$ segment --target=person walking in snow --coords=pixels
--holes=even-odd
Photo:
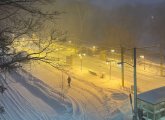
[[[70,88],[71,82],[71,77],[69,75],[67,79],[68,81],[68,85]]]

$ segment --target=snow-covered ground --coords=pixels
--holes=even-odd
[[[46,82],[48,84],[53,88],[63,93],[63,95],[68,97],[72,104],[74,118],[77,120],[103,120],[110,119],[113,115],[115,113],[120,113],[119,109],[121,105],[126,102],[128,97],[126,93],[114,87],[106,88],[106,81],[103,80],[99,78],[95,78],[95,76],[93,76],[86,72],[78,73],[81,71],[77,70],[75,71],[77,72],[71,71],[66,74],[63,72],[57,70],[45,64],[35,64],[35,68],[37,68],[31,72],[38,78],[42,78],[42,81]],[[71,75],[72,79],[71,87],[69,88],[67,84],[67,74]],[[94,83],[89,80],[89,79],[90,79],[97,82]],[[99,81],[100,81],[100,83],[105,85],[101,86],[99,85]],[[40,66],[43,66],[44,69],[41,69]],[[65,100],[65,97],[60,96]]]
[[[119,107],[123,104],[123,102],[127,100],[127,95],[119,90],[113,89],[104,89],[80,77],[72,75],[72,80],[71,89],[67,85],[67,75],[64,73],[56,69],[52,69],[49,65],[39,63],[34,63],[36,69],[30,69],[26,66],[27,71],[23,70],[11,71],[10,73],[6,73],[6,79],[4,74],[0,77],[3,78],[3,84],[8,88],[2,96],[1,94],[1,103],[5,108],[5,112],[0,116],[2,120],[62,120],[106,120],[111,118],[113,114],[120,113]]]
[[[84,57],[82,63],[82,72],[81,69],[81,61],[78,56],[74,56],[73,66],[66,68],[64,72],[52,67],[47,64],[39,62],[33,62],[25,65],[24,70],[14,70],[9,73],[3,74],[2,73],[0,77],[2,82],[7,89],[0,99],[0,103],[5,109],[5,113],[1,114],[0,117],[3,120],[69,120],[129,120],[131,117],[131,110],[128,97],[130,87],[133,83],[133,75],[132,68],[126,65],[125,72],[125,89],[121,89],[121,69],[116,63],[112,63],[111,80],[108,74],[110,74],[109,67],[105,62],[100,60],[96,57],[92,57],[88,56]],[[150,67],[146,65],[146,69],[144,70],[142,65],[138,65],[138,80],[137,78],[139,93],[148,90],[159,87],[165,85],[164,77],[159,77],[158,70],[154,67]],[[67,80],[68,75],[72,77],[71,87],[68,87]],[[61,54],[60,52],[59,58],[63,60],[68,53],[65,52]],[[95,71],[98,75],[93,75],[89,73],[89,70]],[[105,78],[100,78],[101,73],[105,72]],[[51,56],[57,56],[58,52]]]
[[[57,117],[63,116],[61,115],[68,113],[67,117],[72,111],[72,108],[69,100],[63,101],[62,102],[59,96],[59,92],[54,90],[40,80],[36,78],[31,76],[31,78],[29,77],[29,73],[22,71],[18,70],[20,71],[13,71],[9,73],[6,73],[6,75],[7,89],[3,95],[1,95],[1,105],[3,105],[5,109],[5,113],[1,114],[1,116],[0,116],[2,120],[49,120],[58,120],[60,119]],[[5,82],[4,85],[6,86]]]

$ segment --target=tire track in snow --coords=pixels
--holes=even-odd
[[[108,104],[105,99],[105,98],[107,98],[102,96],[104,95],[102,95],[104,91],[93,84],[92,84],[88,82],[84,82],[81,80],[78,81],[82,83],[80,84],[83,84],[95,90],[96,92],[97,90],[97,93],[92,91],[85,88],[78,88],[77,84],[76,86],[76,91],[78,91],[77,89],[79,89],[79,95],[81,93],[89,94],[88,95],[96,101],[98,102],[99,106],[95,104],[91,101],[88,100],[88,96],[86,96],[82,99],[86,99],[85,100],[86,103],[91,102],[88,104],[91,104],[93,108],[94,112],[100,114],[100,111],[103,112],[101,111],[106,111],[106,112],[109,110],[105,109],[107,110],[99,110],[98,112],[98,108],[104,107],[105,106],[109,106],[106,104]],[[77,113],[77,116],[79,113],[79,115],[87,113],[86,114],[90,114],[86,112],[89,112],[85,110],[87,109],[83,106],[85,105],[84,100],[77,98],[75,97],[77,96],[72,95],[74,96],[70,96],[68,95],[71,99],[73,108],[73,112]],[[45,69],[49,71],[51,71],[45,67],[43,68]],[[78,79],[77,78],[73,76],[74,79]],[[51,73],[54,73],[52,70]],[[104,98],[104,100],[102,99],[103,98]],[[84,115],[86,116],[88,115]],[[101,116],[103,116],[102,114]],[[73,87],[72,88],[73,90]],[[83,112],[85,113],[82,113]]]
[[[27,112],[24,107],[17,98],[18,98],[18,97],[17,93],[14,92],[10,90],[9,89],[6,93],[5,97],[4,95],[5,99],[3,102],[2,102],[5,107],[6,111],[9,111],[10,114],[8,114],[10,119],[11,120],[15,118],[17,118],[19,120],[26,120],[25,116],[22,116],[26,114],[27,116]],[[29,118],[31,118],[31,116],[33,116],[34,111],[32,112],[30,112]],[[7,103],[10,103],[8,106]],[[12,111],[14,111],[14,115],[13,113]]]
[[[103,115],[101,115],[101,112],[103,112],[102,106],[101,105],[103,104],[103,100],[101,100],[101,99],[97,93],[90,90],[91,88],[93,89],[92,85],[91,87],[90,85],[90,89],[82,88],[82,87],[75,85],[73,85],[69,90],[68,95],[71,99],[73,106],[73,111],[77,114],[75,115],[80,115],[81,120],[86,120],[92,118],[92,114],[96,114],[93,117],[95,116],[95,120],[97,117],[97,120],[104,120]],[[87,110],[86,106],[88,107],[89,107],[89,105],[92,106],[92,111],[90,110]],[[78,95],[80,95],[81,93],[81,98],[79,98]],[[78,97],[75,97],[75,93],[77,96]],[[102,104],[100,105],[98,107],[98,104]],[[89,86],[87,87],[89,88]],[[94,102],[95,100],[95,104]],[[90,109],[91,109],[91,108],[90,106]],[[93,99],[90,99],[91,98]],[[91,117],[88,117],[89,116]],[[98,119],[99,118],[101,119]],[[88,106],[87,105],[88,104]]]
[[[33,107],[28,100],[28,98],[26,98],[21,94],[19,90],[15,89],[14,89],[17,93],[17,99],[16,100],[20,102],[18,103],[24,104],[24,107],[21,108],[25,111],[23,112],[26,112],[26,114],[29,114],[27,115],[31,117],[32,115],[36,118],[40,117],[39,116],[38,114],[34,114],[34,110],[30,109]],[[13,90],[11,87],[10,89],[13,91]],[[22,103],[22,101],[23,101],[23,102]]]
[[[5,99],[2,102],[3,106],[4,105],[6,112],[7,113],[3,115],[3,119],[5,120],[5,117],[8,120],[15,120],[16,117],[16,120],[25,120],[29,119],[32,120],[36,119],[37,120],[42,118],[40,117],[44,117],[40,114],[42,113],[36,112],[36,110],[32,108],[34,107],[29,104],[31,103],[25,102],[27,101],[23,98],[25,97],[20,96],[17,90],[12,87],[12,89],[10,86],[9,84],[8,89],[5,94],[3,98]],[[7,103],[10,103],[8,106]],[[24,104],[25,103],[27,104]]]
[[[101,96],[96,95],[98,94],[94,92],[87,89],[86,89],[79,87],[76,85],[76,87],[75,85],[73,89],[73,86],[72,88],[68,90],[66,89],[63,91],[65,95],[66,93],[67,95],[64,96],[66,97],[68,96],[69,97],[71,102],[72,102],[73,110],[73,118],[75,115],[80,117],[78,118],[82,120],[86,120],[89,118],[87,117],[91,112],[89,114],[89,111],[86,111],[86,107],[83,106],[86,106],[87,103],[90,102],[89,104],[91,104],[93,109],[93,111],[94,109],[96,114],[97,112],[97,116],[99,112],[97,111],[98,107],[96,107],[95,103],[94,105],[92,101],[89,101],[88,97],[89,95],[91,99],[92,98],[96,101],[98,102],[96,103],[101,103],[101,104],[103,103],[101,98],[99,97]],[[74,89],[74,91],[77,91],[76,94],[83,94],[81,93],[88,95],[83,97],[85,98],[82,99],[78,98],[74,95],[72,95],[73,92],[70,94],[67,94],[68,91],[70,92],[71,89],[73,90]],[[49,71],[49,72],[53,73],[55,72],[48,69],[45,67],[43,68]],[[102,120],[101,118],[100,120]]]
[[[45,92],[49,92],[48,91],[44,89],[43,91],[41,89],[43,89],[42,86],[40,86],[42,83],[38,85],[38,84],[31,84],[29,85],[26,77],[22,76],[21,75],[21,74],[17,72],[13,72],[15,73],[11,74],[12,79],[14,78],[16,79],[14,80],[18,82],[14,82],[13,83],[13,79],[12,81],[10,85],[9,84],[8,89],[6,93],[5,94],[5,99],[3,99],[2,103],[5,107],[5,110],[7,107],[6,114],[2,116],[3,118],[3,120],[5,120],[6,117],[7,119],[8,120],[25,120],[29,119],[34,120],[56,120],[56,119],[56,117],[51,118],[51,117],[44,113],[42,115],[42,112],[37,112],[36,108],[35,110],[34,108],[28,100],[29,99],[25,96],[22,96],[22,93],[20,93],[19,88],[17,91],[17,86],[14,86],[18,84],[18,83],[23,85],[28,91],[32,93],[33,92],[38,89],[38,91],[42,93],[41,95],[42,95],[47,99],[51,99],[50,101],[46,101],[45,99],[45,103],[50,106],[50,102],[54,101],[53,103],[59,102],[55,99],[52,98],[55,97],[56,99],[55,93],[44,96],[45,93],[42,92],[45,91]],[[70,105],[63,102],[64,103],[60,103],[63,107],[66,106],[66,107],[69,105],[70,108]],[[64,110],[61,114],[68,112],[64,108],[65,112]],[[59,108],[52,107],[56,110]],[[13,113],[13,112],[10,111],[14,111],[14,113],[15,114],[10,114]],[[37,88],[35,89],[32,87],[37,87]],[[10,103],[10,105],[7,105],[7,103]],[[27,103],[25,104],[23,106],[23,103]],[[10,107],[11,107],[11,109],[7,109]],[[39,97],[40,98],[43,100],[43,98]],[[11,84],[12,87],[10,87]],[[38,87],[42,87],[40,88],[38,88]],[[57,119],[57,120],[61,120],[59,119]],[[36,80],[35,78],[34,81]],[[37,94],[32,94],[35,95]],[[16,118],[18,119],[13,119]],[[70,116],[69,114],[68,116]],[[35,86],[36,85],[38,86]],[[32,91],[31,89],[32,88]]]
[[[61,120],[69,120],[67,119],[74,120],[94,120],[89,118],[93,118],[88,114],[90,114],[86,107],[85,103],[88,103],[92,105],[92,109],[96,109],[96,110],[92,112],[96,112],[96,114],[101,115],[100,110],[99,112],[97,106],[94,105],[93,102],[88,99],[89,96],[96,100],[99,104],[100,107],[106,108],[106,107],[108,103],[106,103],[108,98],[105,96],[107,95],[106,92],[114,92],[117,90],[105,89],[104,89],[95,85],[95,84],[88,82],[87,81],[75,78],[77,80],[82,84],[86,86],[88,86],[89,89],[76,86],[75,86],[72,88],[71,89],[75,90],[76,95],[83,93],[82,94],[83,98],[76,98],[76,96],[71,94],[68,94],[68,98],[70,98],[70,102],[71,101],[74,108],[73,109],[73,114],[71,111],[66,118],[66,116]],[[30,86],[26,84],[22,81],[21,81],[15,80],[18,82],[22,84],[31,92],[33,91],[29,90],[31,85],[40,88],[39,91],[42,92],[43,86],[39,86],[41,85],[37,83],[34,83],[30,84]],[[46,120],[49,118],[45,115],[43,116],[42,116],[41,120]],[[95,92],[91,91],[90,88],[95,89],[93,90],[97,92]],[[100,119],[96,119],[99,120],[103,120],[105,119],[101,117]],[[106,109],[103,111],[101,111],[101,112],[105,112],[107,111]],[[62,118],[58,117],[60,118],[56,120],[60,120]],[[21,76],[21,74],[19,74],[20,78]],[[23,78],[23,79],[27,79],[28,78]],[[18,76],[18,74],[16,75]],[[22,78],[20,79],[22,80]],[[36,79],[35,77],[34,79]],[[44,92],[43,94],[45,94]],[[51,96],[50,94],[49,96]],[[53,98],[53,95],[52,96]],[[112,102],[113,104],[113,101]],[[77,118],[79,119],[76,119]]]
[[[45,95],[41,90],[36,87],[38,86],[34,86],[25,81],[27,79],[19,73],[14,71],[12,72],[15,74],[11,74],[12,78],[13,78],[22,85],[26,88],[35,96],[41,99],[51,107],[59,114],[64,114],[62,113],[66,110],[64,106],[56,100],[50,97],[47,96],[49,95]],[[57,104],[58,103],[60,104]]]
[[[116,107],[115,107],[117,104],[117,102],[110,97],[111,95],[112,94],[118,92],[120,92],[120,90],[113,89],[107,88],[102,88],[98,86],[97,86],[93,83],[86,81],[82,79],[80,79],[74,76],[71,77],[75,79],[77,80],[78,80],[78,81],[83,83],[89,87],[94,88],[99,94],[100,95],[101,95],[103,99],[102,98],[102,102],[100,102],[101,106],[99,107],[103,106],[101,107],[105,109],[104,110],[103,113],[106,114],[101,116],[106,116],[102,119],[106,119],[110,116],[108,115],[112,113],[111,112],[115,111]],[[88,89],[87,91],[89,91]],[[107,94],[108,93],[110,94]]]
[[[97,101],[97,97],[95,100],[95,96],[97,95],[92,94],[87,90],[82,89],[84,88],[79,88],[75,87],[77,88],[70,88],[78,94],[82,94],[80,95],[84,98],[74,98],[75,96],[72,97],[75,99],[77,99],[78,103],[80,108],[78,109],[81,109],[81,113],[82,117],[81,115],[82,120],[89,120],[87,119],[91,120],[92,116],[91,112],[92,113],[96,113],[98,114],[96,114],[92,117],[96,116],[94,117],[98,119],[99,118],[100,118],[99,112],[98,112],[98,108],[94,102],[90,99],[89,98],[90,95],[90,98],[93,98],[93,100]],[[89,109],[89,105],[91,110],[91,106],[92,108],[92,112]]]

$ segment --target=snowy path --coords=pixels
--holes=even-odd
[[[32,79],[34,80],[29,80],[28,77],[28,73],[24,72],[17,72],[13,71],[10,75],[7,75],[8,89],[3,96],[1,94],[1,103],[5,108],[5,113],[1,115],[2,119],[5,120],[55,120],[61,120],[57,117],[59,117],[63,115],[67,116],[67,115],[72,113],[71,105],[69,101],[61,101],[60,94],[58,91],[55,91],[41,81],[36,78]]]
[[[160,76],[160,69],[158,65],[157,68],[153,66],[150,66],[146,65],[146,70],[144,70],[144,66],[138,64],[137,69],[137,81],[138,87],[142,93],[142,91],[145,91],[160,87],[161,86],[165,86],[165,82],[164,80],[165,78]],[[97,72],[97,73],[101,73],[104,72],[109,78],[109,65],[107,66],[106,62],[98,59],[99,58],[95,58],[88,56],[86,56],[83,60],[83,70],[85,71],[91,69]],[[118,81],[121,87],[121,70],[117,63],[113,64],[112,62],[111,75],[113,83],[114,82]],[[133,85],[133,68],[128,65],[125,65],[125,86],[129,88],[130,88],[131,85]],[[74,68],[76,67],[80,69],[80,60],[77,56],[74,60]]]
[[[4,81],[3,83],[8,89],[2,96],[1,94],[0,102],[5,108],[6,113],[0,115],[1,120],[129,120],[127,119],[123,119],[122,113],[129,113],[131,109],[129,105],[128,94],[120,89],[121,83],[120,68],[116,65],[112,65],[112,80],[109,79],[109,67],[105,62],[93,57],[85,56],[82,63],[83,67],[82,72],[80,69],[81,63],[79,58],[77,57],[74,58],[72,70],[68,71],[72,78],[71,88],[68,87],[67,82],[67,75],[56,69],[47,65],[41,63],[37,64],[35,63],[29,66],[29,69],[26,65],[26,70],[29,72],[23,71],[13,71],[9,74],[7,74],[6,85]],[[164,79],[157,76],[153,75],[152,76],[153,72],[147,71],[139,72],[138,68],[138,85],[142,87],[140,89],[143,91],[149,89],[153,87],[157,87],[165,85]],[[130,88],[132,81],[132,68],[126,67],[125,76],[126,82]],[[96,71],[99,75],[95,76],[91,75],[88,71],[90,69]],[[100,73],[104,72],[106,77],[102,80],[100,77]],[[0,79],[4,78],[4,76],[0,75]]]
[[[120,113],[118,108],[123,104],[125,100],[127,101],[128,96],[124,93],[119,90],[111,88],[105,88],[91,82],[87,80],[89,78],[83,78],[77,75],[72,76],[72,80],[71,89],[67,85],[67,75],[55,69],[50,68],[50,66],[38,64],[39,65],[35,64],[35,69],[28,72],[24,71],[25,70],[19,71],[12,71],[9,75],[9,73],[6,74],[7,78],[6,77],[7,86],[8,90],[1,96],[0,102],[5,108],[5,113],[0,116],[2,120],[62,120],[111,120],[112,115],[116,113]],[[36,76],[32,76],[29,72],[34,73],[32,74]],[[89,77],[94,80],[96,78]],[[5,76],[0,76],[1,79]],[[5,82],[2,83],[5,84]]]
[[[57,89],[59,91],[63,91],[64,95],[69,97],[70,100],[72,104],[73,110],[73,116],[72,114],[73,119],[78,120],[107,120],[107,118],[110,118],[111,114],[115,112],[118,108],[128,97],[126,94],[119,90],[110,88],[105,88],[97,85],[87,80],[88,78],[84,76],[82,79],[80,76],[72,75],[72,81],[71,88],[68,88],[67,83],[67,75],[56,70],[57,69],[52,69],[51,67],[46,65],[42,65],[42,69],[38,69],[37,66],[41,66],[41,64],[39,65],[35,65],[36,69],[31,72],[38,78],[42,78],[42,81],[46,82],[48,84],[52,87]],[[95,78],[90,77],[90,79],[96,80],[95,79]],[[101,80],[97,80],[98,82]]]

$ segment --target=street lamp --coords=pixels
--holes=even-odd
[[[114,53],[116,51],[113,49],[112,48],[111,53]]]
[[[114,59],[115,59],[115,54],[114,56],[115,51],[116,50],[112,49],[110,51],[110,57]]]
[[[93,55],[95,55],[96,47],[97,46],[93,46],[92,49]]]
[[[140,58],[143,59],[145,58],[144,55],[140,55]]]
[[[143,62],[144,66],[144,71],[145,69],[145,56],[144,55],[140,55],[140,58],[143,60],[144,64]]]
[[[82,70],[83,57],[87,55],[84,53],[80,53],[82,54],[79,54],[81,65],[80,69],[81,67],[81,72]]]
[[[96,46],[91,47],[93,48],[94,51],[96,48]]]
[[[112,67],[111,62],[115,60],[110,60],[105,62],[107,63],[105,64],[109,65],[109,78],[111,81],[111,73]]]

